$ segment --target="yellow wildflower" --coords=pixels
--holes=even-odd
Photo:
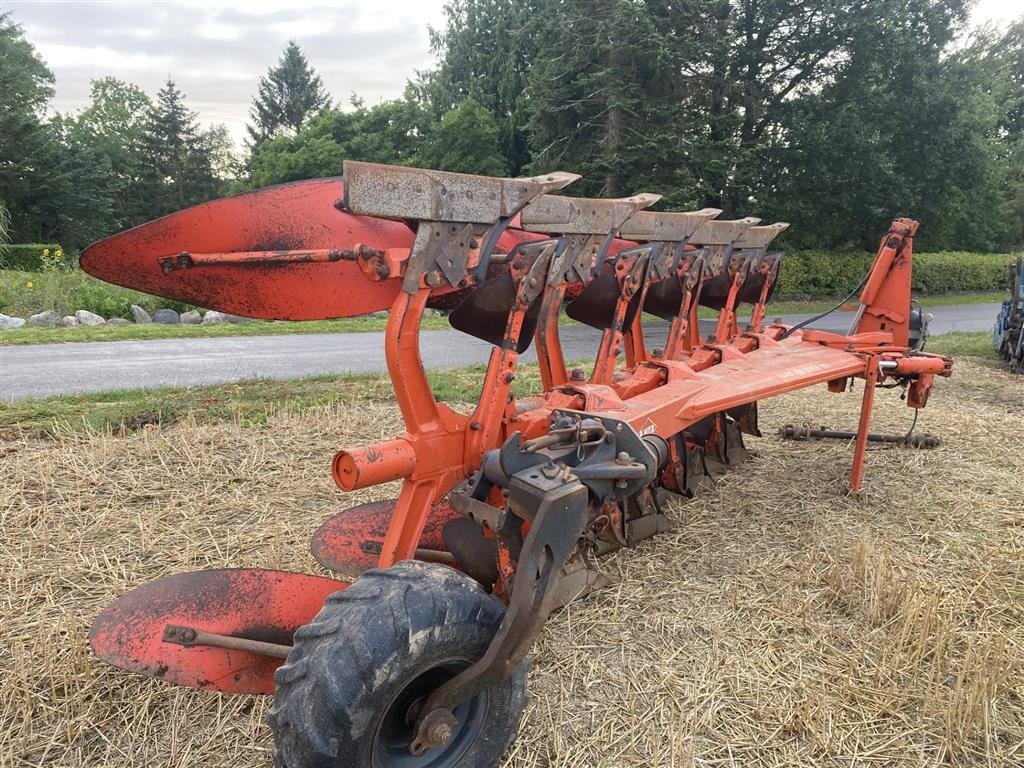
[[[33,283],[32,281],[28,281],[26,284],[27,288],[31,289],[33,287]]]

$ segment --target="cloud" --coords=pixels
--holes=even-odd
[[[174,78],[203,123],[223,122],[241,142],[249,107],[260,76],[275,63],[288,39],[296,39],[337,103],[347,104],[350,93],[358,93],[369,104],[400,96],[415,70],[432,66],[427,25],[442,26],[444,0],[352,0],[305,0],[285,6],[275,0],[0,0],[0,11],[8,11],[56,75],[55,111],[73,111],[87,104],[90,80],[109,75],[133,82],[153,96],[168,77]]]

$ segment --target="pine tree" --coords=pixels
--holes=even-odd
[[[260,78],[257,94],[249,113],[253,123],[246,127],[254,147],[265,140],[283,132],[294,136],[308,119],[321,113],[330,106],[330,100],[324,89],[322,81],[310,65],[296,42],[289,41],[277,65],[269,69],[266,76]]]
[[[150,206],[147,218],[163,215],[218,196],[225,191],[226,183],[217,170],[223,165],[225,135],[223,129],[199,130],[196,113],[188,109],[184,102],[184,96],[172,80],[168,80],[165,86],[159,91],[156,104],[151,113],[144,143],[144,152],[149,170],[145,183]]]
[[[420,73],[416,87],[423,102],[429,106],[438,122],[469,98],[488,111],[498,128],[500,145],[505,164],[513,175],[518,175],[529,158],[525,125],[527,117],[523,97],[527,74],[538,49],[535,36],[528,33],[530,20],[538,10],[541,0],[450,0],[445,6],[446,26],[443,31],[431,30],[431,48],[440,59],[436,70]]]

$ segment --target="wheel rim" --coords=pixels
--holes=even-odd
[[[407,713],[416,702],[422,702],[431,692],[469,666],[470,661],[454,659],[439,664],[414,678],[397,693],[378,724],[374,739],[373,756],[373,768],[451,768],[456,767],[478,738],[486,722],[490,693],[486,690],[471,700],[456,707],[453,713],[458,722],[451,740],[443,746],[430,749],[422,755],[414,755],[408,750],[414,738],[415,724],[406,722]]]

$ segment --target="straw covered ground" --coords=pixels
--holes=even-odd
[[[1024,382],[988,364],[959,361],[954,380],[940,382],[917,426],[945,439],[938,451],[879,450],[869,453],[865,493],[855,500],[842,493],[851,453],[848,444],[783,443],[773,433],[785,421],[853,427],[860,394],[830,395],[822,387],[765,402],[760,416],[765,438],[749,441],[760,455],[703,496],[671,510],[677,530],[602,561],[619,583],[555,615],[535,649],[528,710],[507,765],[515,768],[679,766],[1024,765]],[[51,438],[11,432],[0,445],[0,519],[4,565],[0,646],[0,766],[269,766],[271,738],[263,717],[268,701],[178,689],[108,668],[90,656],[85,638],[91,618],[112,599],[137,585],[176,571],[229,565],[315,570],[307,542],[322,519],[351,503],[394,493],[387,488],[343,498],[328,476],[328,459],[337,448],[394,435],[398,414],[389,403],[343,401],[296,412],[281,407],[263,422],[206,418],[201,411],[168,427],[151,426],[123,435],[74,430]],[[875,430],[906,431],[912,414],[888,391],[879,397]]]

